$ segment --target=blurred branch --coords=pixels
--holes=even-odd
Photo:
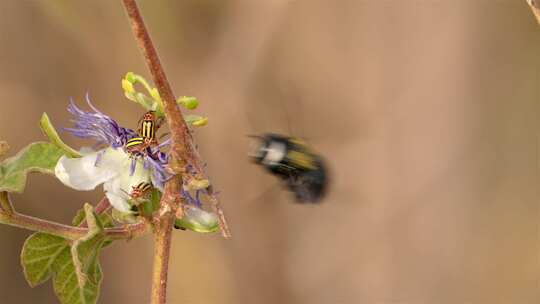
[[[540,24],[540,5],[539,0],[526,0],[535,16],[538,23]]]
[[[84,236],[88,233],[88,229],[83,227],[77,227],[54,222],[41,219],[19,213],[15,211],[8,196],[7,192],[0,192],[0,205],[2,209],[0,211],[0,223],[9,225],[33,231],[43,232],[64,238],[70,240],[76,240]],[[146,234],[150,229],[149,224],[145,222],[141,222],[136,224],[130,225],[120,228],[108,228],[104,230],[106,235],[111,239],[117,240],[120,239],[129,239]]]

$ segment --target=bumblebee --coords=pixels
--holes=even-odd
[[[317,154],[301,140],[297,138],[268,133],[261,136],[254,136],[259,142],[251,156],[254,162],[264,167],[272,174],[285,181],[289,190],[294,193],[297,202],[302,203],[317,203],[323,198],[327,190],[328,178],[327,170],[322,157]]]

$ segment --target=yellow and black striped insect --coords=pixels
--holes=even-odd
[[[144,207],[143,205],[144,201],[150,198],[153,188],[151,184],[146,182],[142,182],[133,187],[132,185],[132,189],[130,193],[125,192],[131,198],[132,204],[131,211],[136,215],[144,215]]]
[[[143,115],[139,121],[139,126],[138,130],[139,136],[131,139],[125,144],[124,149],[127,153],[133,156],[143,156],[149,152],[148,148],[157,145],[156,133],[160,126],[163,120],[161,118],[157,118],[155,111],[148,111]]]
[[[139,122],[139,127],[138,131],[140,136],[150,145],[157,143],[156,137],[156,133],[160,126],[161,126],[162,120],[161,118],[158,119],[154,111],[147,111],[142,117]]]
[[[302,203],[308,202],[313,203],[319,202],[326,192],[328,181],[328,176],[326,167],[321,156],[316,153],[300,139],[276,134],[265,134],[261,136],[251,136],[259,140],[259,143],[252,155],[254,162],[266,168],[272,174],[284,180],[289,190],[295,194],[296,201]]]
[[[142,182],[135,186],[132,186],[132,191],[131,189],[130,197],[134,200],[143,199],[148,198],[151,192],[153,187],[150,183]]]
[[[145,139],[146,138],[140,137],[135,137],[128,140],[124,147],[125,152],[131,155],[132,156],[143,156],[149,152],[148,149],[151,145],[152,144]]]

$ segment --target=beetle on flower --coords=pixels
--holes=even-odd
[[[81,149],[79,158],[71,158],[65,155],[61,157],[55,168],[55,175],[63,184],[76,190],[85,191],[93,190],[102,183],[105,194],[113,208],[122,213],[132,213],[132,201],[131,190],[142,184],[149,184],[163,192],[164,183],[171,177],[166,170],[168,163],[167,154],[161,150],[169,145],[170,139],[152,147],[148,147],[148,153],[132,154],[125,148],[126,144],[140,135],[132,129],[122,127],[112,118],[98,110],[91,102],[87,94],[86,100],[92,112],[81,110],[72,100],[67,109],[73,116],[74,127],[63,129],[79,138],[90,139],[95,141],[94,149],[90,148]],[[195,225],[202,225],[213,228],[218,221],[214,214],[202,210],[201,193],[206,193],[204,189],[184,189],[179,189],[187,203],[200,210],[196,212],[189,212],[185,215],[190,218],[183,220]],[[193,196],[190,191],[194,192]]]

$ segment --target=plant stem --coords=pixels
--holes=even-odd
[[[168,277],[168,267],[172,237],[172,229],[174,217],[169,217],[166,219],[162,219],[155,227],[155,237],[154,260],[154,269],[152,281],[152,293],[151,295],[152,303],[166,303],[166,296]]]
[[[44,232],[71,240],[76,240],[84,236],[88,233],[88,229],[84,227],[76,227],[37,218],[19,213],[14,210],[7,194],[7,192],[0,192],[0,206],[2,206],[2,210],[0,212],[0,223],[9,225],[33,231]],[[150,230],[149,224],[145,222],[134,224],[119,228],[107,228],[104,230],[106,235],[111,239],[130,239],[134,237],[140,236],[146,233]],[[6,206],[10,206],[10,211],[6,210]]]
[[[173,220],[181,200],[178,192],[182,184],[182,175],[185,171],[185,163],[189,156],[186,141],[190,136],[189,130],[177,105],[171,88],[138,8],[135,0],[123,0],[124,7],[129,18],[134,35],[145,58],[148,67],[152,75],[153,80],[164,103],[164,110],[171,134],[171,162],[175,166],[170,166],[174,174],[172,178],[166,182],[164,194],[161,201],[161,207],[154,219],[155,248],[153,278],[151,304],[166,304],[166,295],[168,272],[168,265],[170,252]]]
[[[86,235],[89,232],[87,228],[72,226],[45,220],[15,212],[11,214],[0,213],[0,223],[33,231],[43,232],[71,240],[76,240]],[[115,240],[122,239],[129,239],[143,235],[150,230],[148,223],[141,222],[132,225],[128,225],[122,228],[107,228],[104,230],[106,235],[111,239]]]
[[[203,178],[204,174],[201,166],[201,162],[196,152],[193,147],[195,146],[189,129],[184,119],[180,109],[177,105],[175,97],[167,78],[157,53],[135,0],[122,0],[127,14],[129,18],[134,35],[137,42],[152,76],[153,80],[164,103],[164,110],[171,134],[171,159],[169,163],[169,167],[176,175],[172,178],[177,180],[172,182],[182,185],[182,177],[177,175],[186,175],[184,179],[190,179],[189,174],[186,169],[186,164],[188,163],[195,167],[197,172],[197,178]],[[218,216],[220,226],[223,236],[227,238],[231,236],[224,214],[216,197],[211,192],[209,188],[209,193],[212,198],[212,204]],[[172,195],[164,195],[164,199],[175,197]],[[179,206],[170,206],[173,212]],[[176,195],[179,188],[173,189]],[[170,200],[167,204],[171,204]]]
[[[141,50],[159,93],[164,103],[164,112],[171,131],[171,155],[180,163],[192,158],[185,154],[190,149],[186,142],[186,135],[190,136],[189,130],[180,110],[176,103],[175,98],[157,53],[150,36],[147,30],[135,0],[123,0],[124,5],[128,16],[130,20],[133,32]]]
[[[177,104],[176,99],[167,78],[135,0],[122,0],[136,40],[147,64],[164,106],[164,112],[171,134],[171,144],[169,168],[173,175],[166,183],[159,211],[153,216],[155,243],[154,265],[151,304],[166,304],[166,295],[168,272],[168,266],[171,244],[172,227],[177,211],[182,211],[184,202],[183,198],[180,194],[183,179],[190,179],[190,174],[186,168],[187,163],[198,168],[197,177],[200,178],[203,174],[199,165],[200,161],[194,148],[193,140],[189,129]],[[214,196],[213,206],[218,212],[222,232],[225,237],[230,236],[223,213],[217,201]]]
[[[15,212],[10,214],[4,214],[0,215],[0,222],[9,225],[29,230],[43,232],[71,240],[75,240],[84,236],[89,229],[66,225],[41,219]]]
[[[14,211],[14,209],[9,199],[8,192],[0,192],[0,207],[2,211],[3,212],[7,214],[12,214]]]

